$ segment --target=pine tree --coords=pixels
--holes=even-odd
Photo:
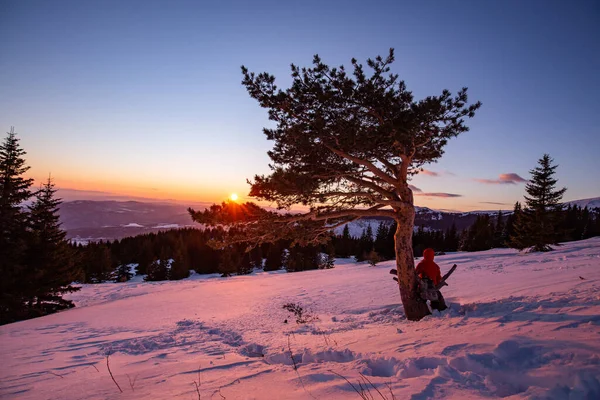
[[[387,217],[396,221],[395,250],[400,296],[407,319],[417,321],[430,313],[418,294],[412,245],[412,237],[415,214],[413,191],[409,183],[412,175],[419,173],[421,167],[439,159],[448,140],[468,130],[465,120],[474,116],[481,103],[468,104],[467,88],[461,89],[455,96],[445,89],[438,95],[416,100],[399,76],[390,70],[395,58],[391,48],[387,56],[368,59],[365,67],[355,59],[351,60],[351,72],[342,67],[330,67],[316,54],[310,67],[291,66],[291,85],[285,89],[278,88],[275,77],[268,73],[254,73],[242,66],[243,84],[251,97],[267,110],[273,125],[263,130],[268,139],[274,142],[273,150],[269,151],[271,174],[254,176],[249,195],[259,200],[275,203],[279,209],[289,209],[296,204],[309,208],[307,212],[284,214],[266,210],[253,203],[214,205],[201,212],[190,211],[192,218],[199,223],[243,226],[244,238],[228,237],[229,243],[239,239],[269,241],[284,239],[301,244],[322,244],[329,236],[329,228],[363,217]]]
[[[337,251],[337,255],[342,258],[348,258],[351,254],[351,245],[352,239],[350,235],[349,228],[349,224],[345,224],[342,235],[339,241],[339,245]]]
[[[496,222],[494,230],[493,247],[497,248],[504,247],[504,243],[506,242],[506,238],[504,237],[505,231],[505,225],[503,212],[500,209],[496,217]]]
[[[334,246],[332,242],[329,242],[326,248],[327,253],[324,256],[319,266],[320,269],[329,269],[334,268],[335,262],[335,250]]]
[[[463,238],[461,245],[461,250],[466,251],[479,251],[491,249],[493,244],[494,236],[494,229],[491,223],[489,215],[478,215],[474,224],[466,230],[466,234]]]
[[[386,256],[387,250],[387,238],[389,234],[389,227],[385,222],[380,222],[377,229],[376,233],[376,237],[374,242],[373,249],[377,254],[379,258],[379,262],[382,259],[386,259],[385,254]]]
[[[229,246],[221,251],[221,260],[219,264],[218,270],[222,275],[222,277],[227,277],[237,272],[239,267],[241,263],[241,257],[235,246]]]
[[[276,241],[278,242],[271,243],[268,248],[267,255],[265,260],[264,271],[275,271],[281,269],[283,265],[283,261],[284,257],[282,245],[280,241]]]
[[[173,255],[173,259],[170,266],[170,269],[168,278],[171,280],[178,280],[188,278],[190,273],[188,257],[185,250],[185,246],[182,239],[178,239]]]
[[[29,167],[25,165],[25,152],[20,146],[13,127],[0,146],[0,324],[11,322],[27,317],[27,313],[23,296],[28,277],[24,258],[27,242],[26,222],[28,214],[22,207],[23,202],[27,200],[32,196],[31,187],[33,180],[24,178],[23,175],[28,171]]]
[[[81,264],[81,269],[83,272],[84,277],[83,279],[85,283],[100,283],[115,280],[115,272],[112,261],[110,249],[107,243],[101,242],[95,243],[90,243],[82,249],[83,253],[78,259]]]
[[[513,213],[509,214],[506,220],[504,234],[502,235],[506,238],[504,245],[508,247],[514,247],[513,243],[513,239],[515,236],[515,231],[517,222],[520,218],[520,216],[522,209],[520,202],[517,201],[513,208]]]
[[[125,282],[129,280],[135,275],[131,272],[129,264],[125,263],[123,263],[119,261],[118,263],[117,261],[117,267],[115,273],[115,282]]]
[[[369,254],[373,249],[374,242],[373,239],[373,233],[372,228],[369,223],[363,231],[359,240],[359,248],[357,253],[355,257],[358,262],[367,260]]]
[[[459,236],[456,225],[454,222],[446,232],[444,236],[444,251],[449,251],[453,252],[458,250],[459,246]]]
[[[238,247],[238,251],[241,255],[240,262],[236,271],[238,275],[244,275],[252,273],[254,268],[254,265],[252,261],[250,253],[245,251],[242,246]]]
[[[263,264],[263,253],[261,247],[259,247],[261,246],[251,249],[249,253],[251,266],[254,270],[254,268],[259,269],[263,269],[264,265]]]
[[[35,297],[34,312],[39,315],[43,315],[74,306],[72,302],[62,298],[63,294],[80,290],[70,284],[81,277],[80,273],[74,262],[74,256],[66,239],[66,232],[60,228],[59,215],[59,206],[62,200],[55,198],[56,190],[52,181],[49,177],[48,180],[36,194],[34,203],[29,207],[30,215],[28,223],[30,235],[27,260],[28,272]]]
[[[169,274],[169,261],[165,258],[155,258],[148,267],[147,274],[144,280],[147,281],[159,281],[168,280]]]
[[[532,252],[553,250],[550,245],[557,244],[561,234],[556,229],[560,222],[562,207],[561,200],[567,188],[556,189],[557,181],[554,176],[557,165],[552,165],[553,160],[547,153],[538,162],[538,166],[530,171],[532,177],[526,186],[525,207],[516,222],[514,234],[511,238],[511,246],[521,250],[529,247]]]
[[[381,261],[381,257],[380,256],[375,250],[371,250],[368,255],[367,257],[367,261],[370,266],[374,267],[378,263]]]

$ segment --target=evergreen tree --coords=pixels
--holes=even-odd
[[[505,228],[504,215],[500,209],[496,217],[496,222],[494,230],[493,247],[498,248],[505,246],[506,238],[504,235],[505,233]]]
[[[320,255],[317,247],[312,245],[301,247],[303,246],[295,245],[290,248],[284,260],[284,266],[287,272],[296,272],[317,269],[319,268],[321,264]]]
[[[179,239],[175,247],[175,251],[173,255],[173,259],[171,263],[169,274],[169,280],[178,280],[188,278],[190,273],[188,258],[186,253],[184,244],[182,239]]]
[[[561,234],[556,229],[560,222],[562,207],[561,200],[567,188],[556,189],[557,181],[554,176],[557,165],[552,165],[553,160],[547,153],[538,161],[538,166],[530,171],[532,177],[526,186],[525,207],[517,222],[515,232],[511,240],[511,245],[520,250],[531,247],[531,251],[549,251],[553,249],[550,245],[557,244]]]
[[[281,269],[283,265],[284,257],[282,243],[279,241],[270,244],[267,253],[264,267],[264,271],[273,271]]]
[[[388,253],[387,248],[387,238],[389,234],[389,227],[385,222],[380,222],[377,229],[376,233],[376,237],[374,242],[373,249],[378,255],[379,259],[388,259],[384,256]]]
[[[125,282],[129,280],[135,275],[131,272],[129,264],[120,262],[117,262],[117,267],[115,273],[115,282]]]
[[[66,239],[66,233],[60,228],[59,215],[59,206],[62,202],[55,197],[56,190],[50,177],[48,180],[36,194],[34,203],[29,207],[30,213],[28,224],[30,233],[27,259],[29,280],[35,298],[34,311],[36,315],[43,315],[74,306],[72,302],[62,298],[63,294],[79,290],[79,288],[71,286],[71,283],[80,278],[79,270],[75,267],[74,256]]]
[[[160,281],[167,280],[169,276],[169,261],[165,258],[155,258],[148,267],[146,277],[143,279],[146,281]]]
[[[235,246],[229,246],[222,250],[221,259],[219,265],[218,270],[222,275],[222,277],[227,277],[237,272],[241,264],[241,257]]]
[[[349,224],[345,224],[342,235],[339,241],[339,245],[336,253],[339,257],[344,258],[350,257],[352,255],[351,253],[352,239],[350,235],[349,228]]]
[[[362,217],[385,217],[396,220],[395,249],[400,295],[406,319],[417,321],[430,313],[427,306],[422,302],[418,293],[411,239],[415,214],[413,190],[409,184],[411,176],[418,173],[421,167],[439,159],[448,140],[468,130],[466,119],[474,116],[481,103],[469,104],[466,87],[453,96],[447,89],[438,95],[416,100],[399,76],[390,71],[395,52],[391,48],[388,56],[368,59],[365,67],[355,59],[351,60],[351,73],[342,66],[332,67],[322,62],[319,56],[314,57],[312,66],[303,68],[292,65],[291,86],[285,89],[277,88],[274,76],[268,73],[254,73],[242,66],[243,84],[251,97],[267,110],[273,125],[263,130],[268,139],[274,141],[274,147],[268,154],[272,161],[270,175],[255,176],[251,184],[250,197],[275,203],[279,209],[287,209],[299,203],[311,209],[304,213],[283,214],[265,210],[252,203],[239,204],[231,202],[212,206],[201,212],[189,211],[195,222],[214,225],[235,225],[243,227],[242,239],[267,241],[286,239],[299,244],[322,244],[329,236],[327,225],[344,223]],[[241,239],[229,236],[228,243]]]
[[[474,224],[466,230],[466,233],[461,244],[461,250],[466,251],[479,251],[491,249],[494,241],[494,230],[489,215],[478,215]]]
[[[381,261],[381,257],[379,255],[375,250],[370,250],[372,251],[368,253],[367,260],[370,266],[374,267],[378,263]]]
[[[454,222],[446,232],[444,236],[444,251],[449,251],[453,252],[458,250],[459,246],[459,236],[456,225]]]
[[[107,243],[100,242],[96,243],[90,243],[81,249],[82,253],[78,259],[81,264],[81,269],[83,272],[83,279],[85,283],[100,283],[115,280],[115,273],[112,262],[110,249]]]
[[[358,262],[367,260],[369,254],[373,249],[374,242],[373,239],[373,232],[370,223],[363,231],[359,240],[359,246],[358,251],[355,257]]]
[[[244,246],[239,246],[237,250],[241,255],[240,262],[236,271],[238,275],[244,275],[252,273],[254,268],[254,265],[252,261],[250,253],[245,251]]]
[[[26,317],[25,302],[23,297],[26,284],[29,278],[26,269],[24,255],[26,250],[27,234],[26,227],[27,213],[22,207],[23,202],[29,199],[32,194],[30,190],[33,180],[22,177],[28,171],[29,167],[25,165],[25,152],[20,146],[13,127],[0,146],[0,286],[0,324],[12,322]]]
[[[520,218],[520,216],[522,209],[520,202],[516,202],[514,206],[512,214],[507,217],[505,225],[505,230],[503,235],[506,239],[504,245],[507,246],[514,247],[513,244],[517,222]]]
[[[335,260],[335,250],[334,246],[332,242],[329,242],[326,248],[327,252],[324,256],[319,266],[320,269],[329,269],[334,268]]]
[[[260,246],[258,246],[250,250],[249,254],[250,258],[250,263],[252,268],[261,269],[265,268],[264,267],[263,262],[263,254],[262,250]]]

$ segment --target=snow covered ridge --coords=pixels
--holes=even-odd
[[[443,292],[451,309],[418,322],[405,321],[397,287],[388,273],[394,262],[384,262],[375,267],[339,260],[335,269],[295,273],[265,273],[227,278],[195,275],[182,281],[108,283],[83,286],[82,290],[69,296],[78,305],[74,309],[0,327],[0,399],[197,399],[199,391],[202,399],[345,399],[360,398],[343,376],[357,388],[368,380],[383,394],[382,398],[367,382],[374,399],[470,399],[507,397],[514,399],[600,399],[600,237],[577,242],[570,242],[549,253],[521,254],[508,248],[475,253],[457,253],[435,258],[444,273],[454,262],[459,266]],[[299,304],[319,319],[300,325],[282,306],[287,303]],[[123,395],[111,378],[107,366],[107,353],[111,372]]]
[[[599,208],[600,208],[600,197],[594,197],[596,198],[591,198],[572,201],[564,203],[565,207],[569,205],[573,206],[577,205],[579,207],[583,208],[587,207],[588,209]]]

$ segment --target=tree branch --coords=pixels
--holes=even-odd
[[[376,203],[392,206],[396,206],[400,207],[404,204],[400,201],[396,200],[387,200],[379,198],[374,195],[370,193],[362,192],[328,192],[324,193],[320,193],[319,196],[330,197],[363,197],[368,199]]]
[[[355,163],[363,166],[367,168],[372,173],[386,182],[392,185],[396,185],[396,179],[390,176],[380,169],[375,166],[374,164],[369,161],[353,156],[341,150],[335,148],[325,143],[323,143],[324,146],[334,153]]]
[[[376,192],[380,193],[383,196],[391,200],[396,200],[396,197],[393,192],[387,190],[372,182],[366,181],[366,180],[350,176],[347,176],[346,179],[347,180],[358,185],[371,189]]]

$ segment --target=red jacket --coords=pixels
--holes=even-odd
[[[441,274],[439,266],[434,262],[434,250],[430,248],[424,250],[423,255],[424,259],[418,264],[416,268],[416,272],[421,278],[428,277],[436,286],[441,280]]]

